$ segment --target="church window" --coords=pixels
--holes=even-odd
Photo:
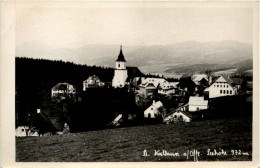
[[[232,94],[232,91],[230,89],[230,94]]]
[[[222,90],[220,90],[220,94],[222,94]]]
[[[225,90],[223,90],[224,95],[225,94]]]

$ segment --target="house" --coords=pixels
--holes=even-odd
[[[66,82],[62,83],[59,83],[53,87],[51,92],[52,98],[63,97],[71,97],[75,96],[76,92],[76,90],[73,85],[70,84]]]
[[[162,78],[145,78],[147,79],[143,80],[143,84],[142,82],[139,86],[139,95],[143,97],[144,98],[153,98],[153,96],[154,96],[158,93],[158,89],[160,82],[161,84],[165,82],[166,80]]]
[[[212,98],[226,96],[230,96],[238,94],[238,91],[240,87],[230,78],[227,76],[223,75],[219,77],[209,86],[209,87],[204,90],[204,93],[209,95],[207,96],[210,98]]]
[[[83,91],[86,91],[88,87],[89,88],[99,88],[104,87],[105,83],[104,82],[100,82],[102,81],[97,77],[99,76],[94,75],[92,76],[91,76],[87,79],[84,81],[83,82]]]
[[[198,86],[203,86],[205,87],[209,85],[212,81],[212,77],[210,75],[209,77],[205,74],[194,74],[193,76],[192,74],[192,79],[194,83]]]
[[[191,122],[192,118],[193,120],[193,115],[186,111],[186,106],[188,105],[183,105],[176,109],[169,109],[169,111],[170,111],[168,116],[163,119],[163,122],[168,124],[172,122]]]
[[[28,126],[19,126],[16,128],[15,135],[16,137],[20,137],[31,136],[39,136],[38,132],[30,130]]]
[[[172,114],[173,118],[173,120],[183,122],[191,122],[192,118],[192,115],[187,112],[183,111],[177,111]]]
[[[175,94],[178,88],[177,86],[179,82],[169,82],[165,80],[164,82],[163,80],[163,82],[159,84],[158,89],[158,94],[167,95],[171,94]]]
[[[189,112],[193,112],[197,111],[204,110],[208,109],[208,100],[204,100],[204,97],[199,97],[191,96],[190,95],[188,104],[189,106]]]
[[[156,101],[154,99],[153,102],[151,106],[147,108],[144,112],[144,118],[156,118],[162,115],[160,109],[161,108],[163,108],[163,105],[161,101],[154,102]]]
[[[144,98],[153,98],[158,92],[159,85],[161,85],[165,82],[168,82],[165,79],[161,78],[147,78],[141,81],[143,82],[138,86],[139,88],[139,95],[143,97]]]
[[[114,76],[112,82],[112,87],[117,88],[123,88],[125,86],[127,78],[128,78],[128,75],[127,70],[125,65],[126,61],[123,54],[122,50],[122,46],[120,46],[120,51],[118,57],[116,61],[116,65],[114,73]]]

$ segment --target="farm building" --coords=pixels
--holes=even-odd
[[[185,105],[183,106],[182,106],[176,109],[169,109],[170,112],[168,116],[163,119],[163,122],[169,124],[167,123],[176,122],[191,122],[191,121],[193,117],[193,115],[186,111],[186,105]]]
[[[180,82],[169,82],[165,80],[165,81],[160,83],[158,87],[158,94],[167,95],[176,93],[177,89],[177,84]]]
[[[28,126],[19,126],[16,128],[15,135],[16,137],[20,137],[31,136],[38,136],[40,135],[36,132],[31,131]]]
[[[183,111],[177,111],[172,114],[174,120],[182,122],[191,122],[192,118],[192,115],[187,112]]]
[[[144,113],[144,118],[156,118],[160,116],[161,116],[160,108],[163,108],[163,105],[161,101],[156,101],[158,102],[153,101],[152,105],[145,110]]]
[[[208,100],[204,100],[204,97],[200,97],[190,96],[188,106],[189,104],[189,111],[192,112],[202,110],[208,109]]]
[[[86,91],[87,88],[99,88],[104,86],[104,82],[100,82],[102,81],[97,77],[99,76],[94,75],[92,76],[91,76],[87,79],[84,81],[83,82],[83,91]]]
[[[238,94],[238,89],[239,91],[240,86],[237,84],[230,78],[224,75],[223,75],[218,78],[217,78],[215,82],[212,83],[209,87],[204,90],[205,94],[208,94],[210,99],[211,98],[226,96],[230,96]]]
[[[76,90],[73,85],[70,84],[66,82],[62,83],[59,83],[53,87],[51,92],[52,98],[59,97],[71,97],[75,95],[76,94]]]

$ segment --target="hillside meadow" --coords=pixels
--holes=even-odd
[[[231,119],[222,119],[198,121],[187,123],[178,123],[167,125],[163,124],[155,125],[147,125],[132,127],[119,128],[102,130],[51,136],[47,137],[26,137],[16,138],[16,161],[21,162],[78,162],[129,161],[215,161],[248,161],[252,160],[252,118],[233,118]],[[164,150],[174,155],[171,156],[158,156]],[[219,156],[214,156],[214,148],[220,154]],[[149,156],[143,156],[144,150],[146,150]],[[212,152],[210,156],[208,154],[208,149]],[[188,156],[183,156],[184,153],[188,153]],[[154,156],[155,152],[158,155]]]

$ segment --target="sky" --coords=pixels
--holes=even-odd
[[[134,45],[168,45],[180,42],[189,41],[201,41],[199,42],[230,40],[238,41],[248,43],[252,43],[253,37],[253,20],[252,9],[240,7],[239,8],[229,7],[222,8],[220,7],[203,8],[197,7],[168,7],[164,5],[163,7],[147,7],[143,4],[135,7],[131,5],[131,8],[115,6],[105,7],[93,7],[88,3],[80,3],[80,5],[74,5],[70,6],[54,5],[49,6],[37,4],[36,5],[18,4],[16,8],[16,37],[17,47],[27,44],[33,43],[47,45],[53,48],[76,48],[90,44],[111,44]]]

